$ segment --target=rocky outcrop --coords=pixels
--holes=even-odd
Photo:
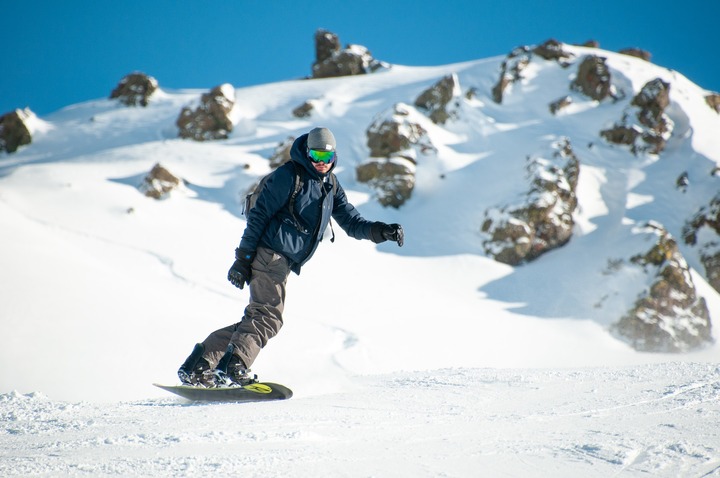
[[[375,158],[363,163],[356,168],[356,177],[359,182],[366,183],[374,190],[378,201],[382,206],[398,208],[411,197],[415,184],[415,164],[405,158],[395,157],[393,158]]]
[[[29,145],[32,141],[32,136],[29,128],[26,123],[34,114],[27,108],[23,110],[17,109],[0,116],[0,152],[5,151],[8,153],[15,153],[20,146]]]
[[[597,40],[591,39],[576,45],[578,46],[594,48],[600,48],[600,44]]]
[[[530,188],[523,203],[517,206],[490,209],[485,212],[485,217],[481,229],[484,239],[483,244],[486,254],[498,261],[512,265],[516,265],[533,260],[548,251],[564,245],[571,239],[574,224],[573,213],[577,206],[576,188],[579,176],[579,162],[567,138],[563,138],[552,145],[552,152],[548,158],[540,157],[530,158],[527,168],[531,181]]]
[[[180,189],[184,184],[183,180],[173,174],[167,169],[159,163],[156,163],[140,185],[139,189],[145,196],[157,199],[163,199],[169,196],[171,192]]]
[[[286,139],[286,140],[279,143],[276,147],[272,155],[269,159],[271,168],[274,169],[287,162],[290,161],[291,157],[290,153],[294,142],[296,138],[291,136]]]
[[[562,110],[572,104],[572,98],[569,96],[565,96],[549,104],[549,109],[552,114],[555,115]]]
[[[379,115],[366,131],[368,146],[371,158],[359,165],[356,169],[357,180],[367,184],[373,189],[378,200],[384,206],[399,207],[411,197],[415,182],[416,163],[419,157],[437,152],[430,141],[425,130],[420,124],[423,116],[411,106],[399,102],[389,111]]]
[[[569,65],[574,55],[564,50],[562,43],[554,39],[550,39],[532,50],[533,54],[537,55],[546,60],[555,61],[565,67]]]
[[[326,30],[318,29],[315,34],[316,63],[321,63],[332,58],[337,53],[341,50],[341,44],[337,35]]]
[[[631,48],[627,48],[619,50],[619,53],[638,58],[642,59],[646,61],[650,62],[652,57],[651,53],[645,50],[638,48],[633,47]]]
[[[633,99],[631,104],[640,108],[640,110],[637,114],[640,123],[658,133],[661,133],[667,130],[667,120],[664,116],[664,112],[670,102],[669,98],[670,84],[665,82],[659,78],[657,78],[645,84],[639,93]]]
[[[419,95],[415,101],[415,106],[426,112],[435,124],[444,124],[447,120],[456,115],[455,111],[448,109],[448,105],[455,99],[461,95],[460,85],[456,74],[452,74],[443,78]]]
[[[194,109],[187,107],[183,108],[176,122],[180,138],[187,138],[199,141],[226,139],[234,127],[229,115],[234,105],[235,92],[233,87],[227,83],[214,88],[209,92],[202,95],[199,106]]]
[[[720,113],[720,94],[714,93],[705,96],[706,103],[713,109],[718,113]]]
[[[500,77],[492,90],[492,94],[493,100],[497,103],[501,103],[508,87],[514,83],[522,79],[522,72],[530,62],[532,54],[529,47],[525,46],[521,46],[511,51],[501,65]]]
[[[378,115],[366,132],[368,146],[372,157],[404,157],[416,163],[417,153],[427,154],[436,150],[430,141],[425,130],[417,119],[418,113],[413,107],[403,103],[398,103],[389,111]]]
[[[671,135],[673,123],[664,112],[669,104],[669,98],[670,84],[657,78],[645,84],[642,89],[632,100],[631,107],[635,107],[635,114],[631,111],[627,112],[621,122],[617,123],[611,128],[601,131],[601,136],[605,138],[608,142],[630,146],[631,150],[634,154],[645,152],[652,154],[659,154],[664,148],[667,140]],[[636,121],[632,120],[634,115]]]
[[[347,76],[371,73],[381,68],[388,67],[388,65],[374,59],[368,49],[360,45],[347,45],[345,49],[341,49],[339,40],[337,35],[329,31],[320,29],[315,32],[316,60],[312,67],[312,78],[323,78]]]
[[[697,349],[713,342],[709,313],[705,300],[697,295],[688,266],[675,241],[661,225],[649,224],[639,233],[647,234],[654,239],[652,247],[647,251],[632,257],[630,261],[643,269],[649,278],[649,285],[637,300],[631,310],[611,327],[611,331],[617,336],[627,341],[638,351],[651,352],[685,352]]]
[[[608,97],[613,95],[613,90],[611,82],[611,75],[605,58],[593,55],[588,55],[579,65],[576,77],[571,84],[571,89],[579,92],[597,101],[601,101]]]
[[[146,107],[152,94],[158,89],[158,83],[156,79],[150,76],[140,72],[136,72],[125,76],[111,93],[110,98],[117,99],[123,104],[130,106],[139,106]]]
[[[314,109],[315,109],[314,105],[312,101],[308,100],[302,104],[297,107],[293,109],[292,113],[294,117],[299,118],[307,118],[311,116]]]
[[[511,51],[501,65],[500,77],[492,90],[492,94],[493,100],[497,103],[502,103],[503,97],[509,87],[523,78],[522,73],[534,57],[537,56],[545,60],[556,61],[563,67],[567,67],[570,63],[574,55],[564,50],[562,43],[554,39],[550,39],[543,43],[533,48],[526,46],[517,47]]]
[[[717,194],[707,205],[700,208],[686,223],[683,229],[683,239],[686,244],[698,248],[699,257],[705,269],[705,277],[709,283],[716,291],[720,292],[720,194]]]

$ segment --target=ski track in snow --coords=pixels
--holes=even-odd
[[[235,295],[229,294],[209,285],[203,284],[192,278],[179,272],[175,266],[175,262],[172,258],[153,251],[98,235],[83,231],[73,229],[32,216],[9,203],[0,195],[0,201],[29,221],[54,231],[61,231],[62,233],[72,235],[82,239],[94,241],[114,247],[120,248],[144,255],[152,257],[165,267],[172,276],[182,282],[194,287],[228,298],[235,299]]]
[[[720,372],[714,365],[677,363],[631,367],[569,370],[461,369],[356,377],[356,392],[314,396],[266,404],[197,404],[172,398],[102,404],[57,402],[38,394],[9,393],[0,396],[0,476],[195,476],[219,473],[240,476],[527,476],[568,477],[649,476],[717,476],[720,466]]]

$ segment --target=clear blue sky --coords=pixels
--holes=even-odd
[[[436,65],[503,55],[519,45],[540,43],[551,37],[572,44],[595,38],[602,48],[615,51],[632,46],[650,50],[655,64],[677,70],[705,89],[720,91],[717,20],[720,16],[720,0],[696,0],[647,2],[612,0],[589,2],[573,0],[554,1],[412,0],[142,0],[0,0],[0,43],[2,47],[2,71],[0,75],[0,113],[27,106],[42,116],[74,103],[107,97],[123,76],[138,69],[155,77],[163,88],[208,88],[227,82],[239,87],[309,76],[314,58],[313,33],[320,27],[337,33],[343,45],[350,43],[365,45],[378,60],[405,65]]]

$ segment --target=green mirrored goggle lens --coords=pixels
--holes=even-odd
[[[328,164],[334,161],[335,157],[335,151],[325,151],[310,149],[308,154],[313,162],[319,162],[323,163]]]

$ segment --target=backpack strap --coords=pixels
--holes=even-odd
[[[291,162],[293,166],[295,174],[294,188],[289,200],[288,208],[291,216],[294,218],[294,206],[297,196],[303,185],[301,179],[300,174],[294,161]]]
[[[332,183],[332,191],[333,199],[337,191],[337,179],[334,173],[330,172],[329,174],[331,183]],[[331,237],[331,243],[334,243],[335,239],[335,235],[334,230],[332,223],[333,221],[331,216],[329,223],[331,231],[332,236]]]

